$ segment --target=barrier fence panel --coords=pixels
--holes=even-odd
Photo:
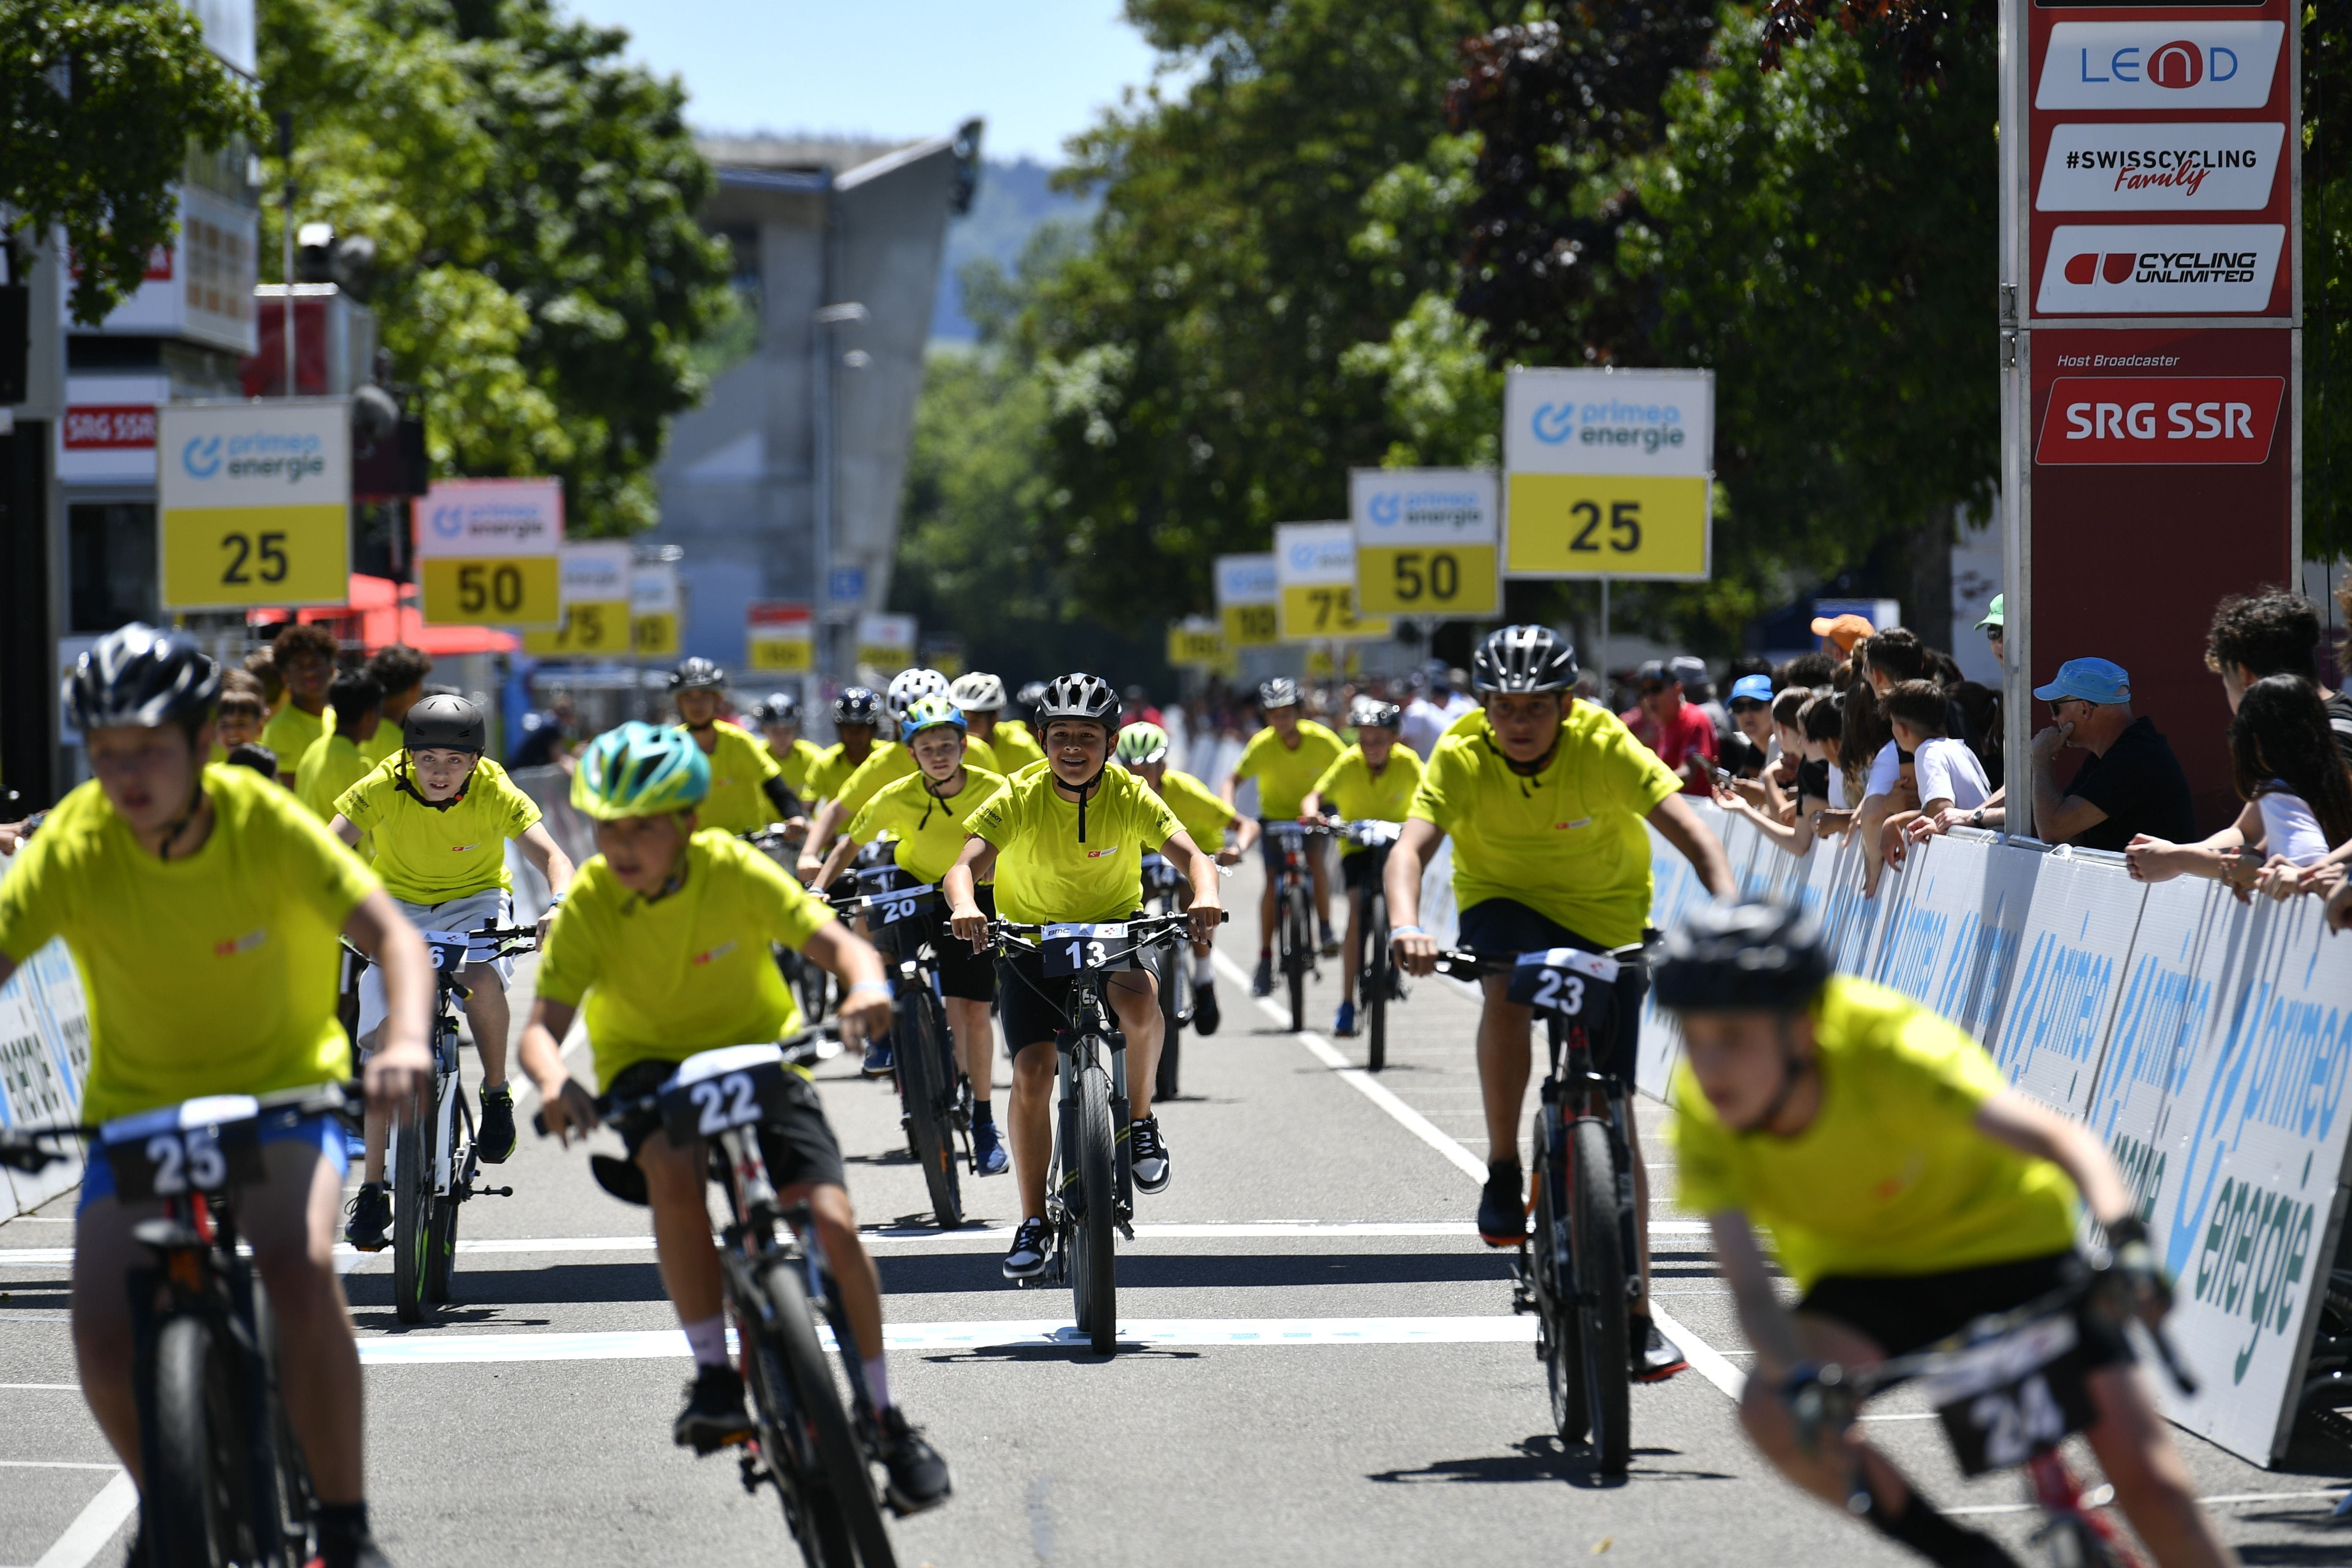
[[[0,1127],[78,1120],[89,1049],[89,1021],[78,971],[62,942],[52,941],[18,969],[0,990]],[[77,1148],[66,1163],[50,1166],[38,1175],[0,1172],[0,1219],[15,1217],[73,1186],[80,1180],[81,1155]]]
[[[2019,937],[2019,958],[2007,1005],[1987,1043],[2010,1081],[2022,1091],[2079,1120],[2085,1114],[2107,1029],[2127,963],[2145,889],[2129,877],[2118,856],[2092,858],[2061,851],[2037,857],[2032,873],[2031,905]]]

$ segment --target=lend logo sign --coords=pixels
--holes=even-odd
[[[2276,21],[2062,23],[2052,27],[2035,100],[2036,110],[2254,109],[2268,103],[2285,24]]]
[[[2284,378],[2273,377],[2060,377],[2053,384],[2035,460],[2043,465],[2260,464],[2270,456],[2284,390]]]
[[[2285,232],[2283,225],[2135,225],[2108,226],[2066,226],[2053,233],[2037,299],[2037,309],[2043,313],[2110,314],[2190,314],[2263,311],[2269,306],[2273,277]]]

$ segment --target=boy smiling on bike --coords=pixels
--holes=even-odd
[[[1655,983],[1659,1005],[1678,1015],[1685,1046],[1673,1089],[1682,1205],[1708,1216],[1716,1251],[1758,1359],[1742,1394],[1741,1419],[1755,1445],[1794,1483],[1843,1508],[1858,1474],[1869,1496],[1868,1521],[1883,1533],[1938,1563],[2014,1568],[2013,1559],[1988,1538],[1953,1523],[1915,1491],[1885,1457],[1845,1433],[1822,1445],[1801,1442],[1790,1396],[1824,1363],[1856,1370],[1938,1342],[1982,1316],[2021,1308],[2063,1286],[2082,1265],[2074,1249],[2079,1205],[2102,1224],[2141,1315],[2155,1322],[2170,1302],[2126,1184],[2095,1134],[2008,1087],[1988,1052],[1964,1031],[1894,990],[1836,975],[1814,921],[1799,910],[1751,901],[1699,909],[1672,936]],[[2084,1312],[2078,1352],[2096,1419],[2086,1433],[2124,1512],[2165,1568],[2234,1563],[2203,1514],[2118,1324]],[[1784,1307],[1751,1222],[1769,1228],[1780,1264],[1804,1294]]]
[[[289,793],[242,768],[206,765],[219,671],[191,638],[134,624],[100,638],[70,677],[68,698],[97,774],[58,805],[0,889],[0,984],[54,935],[68,942],[90,1004],[91,1037],[82,1118],[95,1123],[210,1094],[259,1094],[343,1080],[350,1051],[336,1016],[337,933],[375,956],[391,1001],[381,1043],[365,1069],[370,1105],[389,1110],[429,1081],[432,1061],[425,1042],[433,982],[425,945],[373,877]],[[346,1159],[341,1122],[316,1116],[261,1129],[266,1179],[237,1189],[235,1204],[278,1324],[285,1410],[309,1461],[325,1568],[386,1568],[369,1533],[363,1488],[361,1365],[331,1255]],[[92,1147],[79,1201],[73,1270],[73,1338],[82,1388],[101,1429],[135,1482],[143,1473],[129,1273],[152,1261],[131,1231],[162,1205],[121,1199],[104,1146]],[[145,1562],[143,1528],[132,1561]]]
[[[845,988],[839,1014],[846,1040],[888,1022],[892,994],[877,952],[761,851],[723,831],[698,828],[697,807],[709,791],[709,762],[683,731],[629,722],[595,739],[577,762],[571,803],[593,820],[599,854],[584,865],[543,946],[536,1001],[520,1046],[522,1065],[542,1092],[546,1130],[565,1139],[599,1124],[591,1094],[571,1077],[559,1043],[583,1011],[598,1082],[614,1098],[649,1095],[698,1051],[782,1038],[801,1027],[799,1006],[771,956],[770,942],[783,942],[836,974]],[[940,1502],[950,1489],[946,1465],[891,1401],[887,1375],[878,1277],[859,1239],[837,1142],[814,1097],[789,1107],[762,1143],[781,1205],[807,1205],[859,1344],[894,1505],[911,1512]],[[729,1362],[719,1264],[706,1202],[707,1147],[699,1139],[682,1148],[656,1131],[629,1148],[652,1209],[658,1265],[698,1368],[673,1437],[705,1453],[751,1435],[742,1377]]]
[[[1734,887],[1723,847],[1680,795],[1682,782],[1611,712],[1569,696],[1578,670],[1573,649],[1547,627],[1522,624],[1491,633],[1473,658],[1473,686],[1486,706],[1475,730],[1448,733],[1433,751],[1385,875],[1397,963],[1415,976],[1433,973],[1439,947],[1418,923],[1423,869],[1444,837],[1452,833],[1460,946],[1498,957],[1563,946],[1604,952],[1641,942],[1653,893],[1646,820],[1687,858],[1710,893],[1728,897]],[[1478,1230],[1489,1246],[1518,1247],[1527,1233],[1527,1203],[1517,1142],[1531,1058],[1532,1009],[1508,1000],[1507,974],[1486,978],[1476,1053],[1489,1142],[1488,1177],[1477,1211]],[[1646,1382],[1668,1377],[1686,1364],[1648,1315],[1647,1180],[1629,1094],[1623,1101],[1635,1192],[1639,1292],[1628,1315],[1633,1376]],[[1594,1042],[1595,1068],[1630,1088],[1635,1072],[1643,975],[1637,960],[1622,975],[1614,1040]]]
[[[953,931],[978,952],[989,941],[990,917],[977,901],[976,879],[994,874],[1000,915],[1019,924],[1122,921],[1140,910],[1142,852],[1155,850],[1177,865],[1194,888],[1190,926],[1195,938],[1213,934],[1222,917],[1217,871],[1159,796],[1133,773],[1111,764],[1112,737],[1119,705],[1116,691],[1097,677],[1073,673],[1050,683],[1036,710],[1048,765],[1004,786],[972,815],[965,849],[942,879]],[[1045,976],[1039,958],[1007,955],[999,962],[1002,1019],[1015,1060],[1009,1124],[1023,1217],[1003,1267],[1007,1279],[1033,1278],[1046,1266],[1045,1184],[1051,1142],[1050,1109],[1056,1076],[1055,1034],[1068,1026],[1069,978]],[[1104,986],[1129,1047],[1131,1121],[1118,1135],[1129,1138],[1135,1186],[1147,1194],[1164,1191],[1172,1174],[1169,1155],[1149,1101],[1161,1041],[1161,1016],[1152,974],[1140,967],[1113,974]]]

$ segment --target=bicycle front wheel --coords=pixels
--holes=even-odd
[[[1565,1151],[1559,1122],[1548,1110],[1537,1120],[1534,1183],[1535,1210],[1529,1264],[1538,1318],[1538,1353],[1544,1363],[1554,1426],[1565,1445],[1582,1443],[1591,1426],[1583,1363],[1583,1340],[1574,1303],[1566,1183],[1563,1169]]]
[[[435,1196],[427,1125],[422,1111],[393,1128],[391,1140],[394,1221],[394,1303],[398,1321],[411,1324],[422,1321],[427,1292],[433,1243]]]
[[[255,1561],[254,1532],[249,1527],[247,1448],[236,1415],[237,1397],[230,1363],[231,1352],[207,1319],[182,1314],[166,1320],[157,1335],[154,1352],[155,1431],[147,1446],[148,1542],[160,1568],[225,1568]]]
[[[909,986],[905,1013],[912,1026],[903,1030],[899,1062],[914,1151],[923,1172],[936,1222],[941,1229],[957,1229],[963,1222],[952,1121],[954,1079],[949,1031],[940,1003],[926,985]]]
[[[858,1440],[816,1333],[814,1305],[797,1267],[779,1263],[763,1272],[760,1280],[773,1313],[772,1325],[759,1330],[759,1337],[770,1343],[789,1385],[793,1408],[803,1424],[821,1474],[816,1478],[837,1516],[856,1563],[843,1558],[834,1568],[895,1568],[895,1553],[882,1519],[865,1448]]]
[[[1309,917],[1307,894],[1303,887],[1294,887],[1286,894],[1283,921],[1284,942],[1283,963],[1291,1015],[1291,1033],[1304,1032],[1306,1017],[1306,980],[1313,949],[1314,936]]]
[[[1630,1357],[1627,1316],[1628,1260],[1623,1257],[1616,1204],[1616,1176],[1606,1126],[1597,1120],[1580,1119],[1569,1129],[1570,1247],[1576,1282],[1591,1444],[1599,1469],[1609,1475],[1623,1474],[1630,1461]]]
[[[1116,1264],[1114,1243],[1116,1191],[1115,1137],[1110,1110],[1111,1086],[1108,1073],[1098,1065],[1087,1068],[1078,1078],[1072,1113],[1076,1117],[1076,1140],[1080,1209],[1075,1215],[1071,1275],[1077,1326],[1090,1336],[1091,1347],[1097,1354],[1113,1355],[1117,1348]]]
[[[1385,1066],[1385,1026],[1390,982],[1387,910],[1384,894],[1375,888],[1366,897],[1362,930],[1366,948],[1359,979],[1359,990],[1363,1003],[1369,1070],[1379,1072]]]

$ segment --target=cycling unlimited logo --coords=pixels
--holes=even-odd
[[[2259,312],[2268,309],[2285,231],[2284,225],[2197,225],[2063,226],[2053,234],[2037,295],[2036,309],[2045,314],[2194,314]]]

